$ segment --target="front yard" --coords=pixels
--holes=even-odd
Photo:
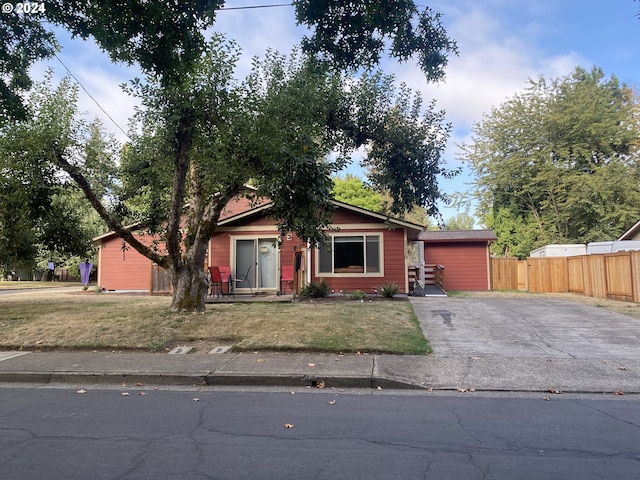
[[[0,349],[90,349],[163,351],[178,345],[193,345],[200,354],[220,345],[233,345],[235,350],[280,350],[334,352],[373,352],[405,354],[425,354],[430,352],[430,345],[423,335],[410,303],[405,301],[265,303],[209,304],[203,314],[173,314],[168,311],[170,298],[140,295],[96,294],[79,290],[75,292],[37,291],[0,296]]]

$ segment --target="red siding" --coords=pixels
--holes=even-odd
[[[444,284],[445,290],[489,290],[488,261],[488,254],[486,242],[462,242],[449,244],[431,243],[425,243],[425,264],[440,264],[444,266]]]
[[[150,287],[151,269],[151,261],[132,248],[125,242],[126,249],[123,253],[122,246],[122,239],[116,236],[102,240],[99,256],[100,257],[98,279],[100,286],[108,290],[144,290],[148,291]],[[151,239],[147,236],[138,236],[143,243],[149,243]]]

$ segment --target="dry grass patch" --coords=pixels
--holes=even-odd
[[[76,286],[81,287],[81,282],[62,282],[40,281],[0,281],[0,290],[11,290],[34,289],[72,287]]]
[[[0,348],[148,349],[160,350],[178,345],[197,345],[201,351],[222,344],[232,344],[236,350],[284,350],[364,352],[382,352],[416,354],[428,353],[430,348],[422,333],[409,302],[247,303],[207,305],[207,311],[201,314],[171,314],[168,310],[170,298],[135,295],[93,294],[73,294],[51,291],[0,296]]]

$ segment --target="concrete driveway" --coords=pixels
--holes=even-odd
[[[435,356],[532,358],[541,357],[553,359],[626,359],[640,360],[640,320],[612,312],[606,309],[569,301],[546,298],[464,298],[412,297],[411,301],[427,338],[431,341]]]

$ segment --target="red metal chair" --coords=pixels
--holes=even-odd
[[[219,269],[222,281],[222,285],[221,292],[224,296],[224,294],[230,295],[228,294],[233,294],[234,296],[232,275],[231,274],[231,266],[220,266]],[[224,287],[226,284],[226,293]]]
[[[286,283],[290,285],[291,292],[293,293],[294,271],[294,267],[291,265],[287,266],[281,266],[281,293],[285,293],[286,287],[285,289]]]
[[[209,295],[212,296],[215,294],[219,297],[222,293],[222,276],[219,267],[214,266],[209,268]]]

